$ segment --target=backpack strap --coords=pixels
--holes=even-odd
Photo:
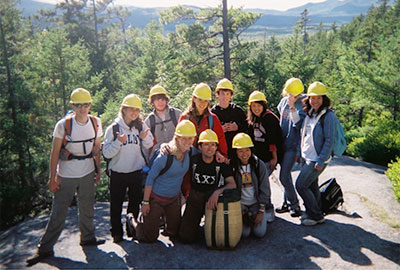
[[[151,114],[149,118],[150,122],[150,126],[152,134],[154,135],[156,126],[155,120],[155,116],[153,113],[152,116]]]
[[[169,108],[169,111],[170,117],[175,127],[177,126],[177,122],[178,120],[176,116],[175,111],[173,108]]]
[[[114,123],[112,127],[113,140],[111,141],[115,141],[117,138],[117,132],[119,132],[119,125],[118,123]]]
[[[168,170],[171,166],[173,162],[173,155],[169,154],[167,155],[167,159],[165,167],[160,171],[158,176],[160,176],[164,174],[164,173],[168,171]]]
[[[144,148],[143,143],[143,141],[141,137],[140,138],[140,134],[143,129],[143,124],[139,126],[138,131],[138,135],[140,147],[141,154],[144,160],[145,160],[145,163],[147,166],[149,162],[148,159],[145,154],[143,148]]]
[[[208,121],[209,129],[213,130],[213,115],[212,117],[211,112],[208,116]]]

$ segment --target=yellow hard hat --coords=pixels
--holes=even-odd
[[[191,121],[187,120],[183,120],[177,124],[175,131],[175,135],[183,137],[194,137],[197,135],[195,126]]]
[[[91,97],[91,94],[86,89],[82,88],[78,88],[74,90],[73,91],[71,94],[71,98],[70,103],[74,104],[85,103],[90,103],[93,101]]]
[[[126,107],[142,109],[142,103],[139,97],[135,94],[129,94],[124,98],[122,103],[121,106]]]
[[[234,136],[232,143],[232,148],[240,149],[243,148],[249,148],[254,146],[254,145],[249,135],[245,133],[238,133],[238,134]]]
[[[233,91],[233,86],[230,80],[229,80],[225,78],[219,81],[215,90],[216,92],[220,90],[220,89],[224,89],[231,90],[233,93],[234,89]]]
[[[267,100],[265,96],[262,92],[258,91],[253,91],[250,95],[248,101],[248,105],[251,105],[252,102],[259,101],[263,101],[267,103]]]
[[[198,141],[198,143],[208,142],[212,142],[219,143],[217,134],[212,130],[211,129],[207,129],[200,133]]]
[[[294,95],[292,96],[296,96],[298,95],[304,91],[304,86],[301,80],[297,78],[291,78],[286,81],[283,91],[283,95],[290,94]]]
[[[307,95],[310,96],[318,96],[325,95],[327,94],[327,90],[326,86],[322,83],[318,81],[314,82],[310,85],[309,86],[307,91]]]
[[[209,100],[210,101],[212,96],[212,92],[210,88],[207,84],[203,83],[199,83],[195,88],[192,95],[200,99],[207,100]]]
[[[166,96],[168,98],[169,98],[168,94],[164,87],[160,86],[162,85],[156,84],[158,85],[153,86],[150,91],[149,96],[149,102],[151,102],[151,100],[152,96],[162,94]]]

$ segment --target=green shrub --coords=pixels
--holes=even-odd
[[[352,156],[360,158],[365,161],[371,162],[385,166],[390,162],[400,155],[400,129],[398,124],[394,121],[383,116],[373,122],[374,126],[369,126],[359,129],[353,130],[347,133],[346,134],[346,139],[350,138],[346,153]]]
[[[387,176],[392,183],[393,188],[396,198],[400,203],[400,158],[398,157],[397,156],[397,160],[392,162],[387,166],[389,167],[386,173]]]

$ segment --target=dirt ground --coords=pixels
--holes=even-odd
[[[325,224],[309,227],[301,226],[299,218],[292,218],[288,213],[277,214],[275,222],[268,224],[267,235],[261,239],[251,238],[241,240],[235,250],[229,251],[208,250],[203,239],[196,244],[186,245],[161,236],[158,242],[153,244],[144,244],[129,240],[114,245],[109,232],[109,203],[96,203],[95,223],[97,236],[107,240],[105,244],[97,247],[80,247],[79,242],[79,231],[77,225],[77,207],[70,207],[65,228],[54,248],[55,256],[35,265],[30,269],[96,269],[100,268],[125,269],[189,268],[204,269],[285,269],[289,268],[340,269],[368,268],[373,269],[400,269],[400,204],[395,200],[390,182],[384,174],[386,168],[346,157],[334,158],[320,178],[321,182],[335,176],[342,188],[345,202],[339,212],[326,216]],[[0,248],[1,254],[0,267],[13,269],[25,268],[25,260],[36,252],[36,247],[47,223],[48,215],[43,215],[17,225],[0,234]],[[282,188],[278,183],[276,177],[278,175],[275,171],[271,181],[273,203],[277,206],[281,204],[283,195]],[[293,177],[297,176],[299,170],[294,170]]]

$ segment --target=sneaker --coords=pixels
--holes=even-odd
[[[290,210],[290,213],[291,217],[298,217],[302,215],[302,214],[301,210],[299,206],[295,207],[295,208]]]
[[[122,242],[124,240],[122,236],[120,235],[115,235],[117,236],[113,236],[113,242],[116,243]]]
[[[274,209],[272,208],[270,209],[266,209],[265,212],[267,222],[270,223],[274,221],[275,219]]]
[[[282,205],[274,210],[278,213],[285,213],[290,211],[288,204],[285,201]]]
[[[29,267],[34,265],[42,261],[46,258],[54,256],[54,252],[52,251],[48,251],[50,252],[43,252],[39,253],[39,252],[35,255],[28,259],[26,262],[27,265],[25,266]]]
[[[305,226],[312,226],[326,222],[325,221],[325,219],[323,218],[319,220],[314,220],[310,218],[306,218],[302,220],[301,219],[301,224]]]
[[[132,213],[128,213],[126,216],[126,226],[127,236],[130,237],[135,237],[136,235],[136,231],[134,225],[134,217]]]
[[[90,240],[81,241],[80,244],[82,246],[94,246],[101,245],[105,243],[105,240],[101,240],[94,238]]]

